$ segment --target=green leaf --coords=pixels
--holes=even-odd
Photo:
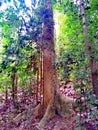
[[[76,89],[80,89],[82,87],[79,85],[74,85],[75,90]]]
[[[73,130],[86,130],[86,128],[82,126],[78,125],[80,126],[78,126]]]
[[[95,100],[95,104],[98,105],[98,100]]]

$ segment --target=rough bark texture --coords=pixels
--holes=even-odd
[[[83,29],[85,37],[86,49],[87,55],[89,60],[91,71],[92,80],[92,84],[94,89],[94,92],[97,98],[98,98],[98,61],[97,61],[93,58],[92,57],[93,51],[92,53],[92,48],[91,43],[88,36],[88,32],[86,18],[85,10],[84,5],[84,1],[82,0],[80,0],[81,12],[83,24]]]
[[[44,100],[46,107],[49,104],[50,100],[53,95],[53,90],[51,89],[55,89],[53,87],[54,73],[55,69],[54,71],[54,65],[53,67],[55,53],[54,52],[54,27],[53,16],[52,5],[51,0],[46,0],[45,5],[44,16],[43,31],[42,37],[43,43],[43,49],[42,47],[43,55],[43,72],[44,88]]]
[[[42,37],[43,43],[42,47],[43,55],[43,78],[44,82],[43,84],[44,88],[43,93],[44,100],[43,100],[42,104],[37,106],[35,114],[36,115],[40,114],[43,108],[43,103],[44,105],[44,109],[45,109],[43,117],[39,123],[36,127],[36,129],[42,130],[41,129],[45,124],[47,120],[51,118],[56,114],[60,115],[59,116],[68,118],[74,113],[72,109],[72,107],[73,99],[66,97],[60,93],[58,88],[57,85],[57,80],[56,75],[54,62],[55,60],[54,41],[54,26],[53,17],[52,4],[51,0],[46,0],[45,3],[44,17],[43,30]]]

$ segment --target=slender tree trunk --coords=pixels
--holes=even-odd
[[[12,77],[12,95],[14,106],[17,107],[17,85],[18,79],[16,75],[16,72],[13,72]]]
[[[39,93],[38,95],[39,91],[39,69],[37,69],[37,75],[36,73],[37,77],[37,81],[36,92],[36,105],[38,105],[38,100],[39,96],[38,98]]]
[[[44,97],[43,98],[42,100],[43,89],[43,57],[41,49],[40,50],[40,54],[39,58],[40,56],[39,61],[39,91],[40,101],[42,101],[43,100],[44,103]]]
[[[5,98],[5,103],[9,102],[8,101],[8,87],[6,86]]]
[[[29,81],[30,83],[28,87],[29,94],[31,97],[32,93],[32,76],[30,75]]]
[[[14,90],[15,94],[15,98],[16,102],[18,101],[17,96],[17,89],[18,85],[17,87],[18,83],[18,79],[17,72],[15,72],[15,86]]]
[[[15,103],[15,94],[14,89],[15,91],[15,84],[14,86],[15,81],[14,83],[15,79],[15,74],[12,74],[12,93],[13,103]]]
[[[92,50],[91,43],[88,36],[88,32],[86,18],[85,10],[84,5],[84,0],[80,0],[81,14],[82,15],[83,29],[85,37],[86,48],[87,56],[89,60],[91,71],[92,83],[94,91],[95,94],[98,99],[98,71],[97,73],[98,69],[98,61],[97,61],[93,58],[92,57]]]
[[[32,58],[30,64],[30,65],[28,69],[30,70],[30,71],[29,84],[28,89],[30,97],[32,94],[32,73],[31,75],[32,71]]]

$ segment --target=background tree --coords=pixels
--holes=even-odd
[[[80,0],[80,4],[82,17],[83,25],[83,29],[85,37],[86,49],[87,54],[90,66],[92,79],[92,83],[94,90],[95,93],[98,99],[98,90],[97,92],[98,86],[98,75],[97,71],[98,65],[98,61],[94,58],[96,57],[91,56],[93,55],[93,49],[92,51],[93,43],[92,45],[89,39],[89,36],[87,27],[86,16],[84,5],[84,1],[82,0]],[[96,52],[94,49],[94,54]]]
[[[62,60],[60,60],[61,66],[63,67],[60,67],[61,75],[63,74],[61,73],[67,74],[63,77],[67,77],[68,74],[70,80],[75,79],[77,84],[77,81],[81,81],[87,86],[91,86],[90,84],[92,83],[94,88],[95,85],[94,84],[98,82],[96,80],[96,82],[92,79],[90,74],[92,70],[90,66],[93,66],[89,64],[89,60],[87,59],[92,59],[92,65],[93,63],[95,67],[91,67],[94,69],[93,72],[96,71],[96,72],[97,73],[97,69],[95,69],[97,65],[97,59],[95,55],[97,55],[97,51],[96,46],[97,48],[96,39],[96,35],[97,29],[95,29],[97,25],[96,24],[97,18],[96,13],[96,8],[97,2],[95,1],[84,1],[84,6],[86,13],[81,16],[81,12],[80,5],[79,1],[75,2],[76,1],[62,1],[61,4],[57,4],[54,8],[60,12],[58,17],[59,25],[60,23],[59,29],[60,27],[60,32],[58,37],[57,44],[60,44],[58,63],[62,56]],[[86,26],[88,30],[88,38],[90,39],[89,43],[90,42],[92,50],[91,54],[89,54],[90,52],[87,54],[87,45],[85,41],[85,35],[82,30],[83,27],[84,29],[84,23],[82,26],[82,19],[85,15],[86,17]],[[66,63],[66,67],[67,65],[70,69],[71,70],[67,72],[67,67],[65,70],[64,58],[66,62],[70,54],[70,58],[72,57],[71,63]],[[94,23],[92,18],[94,15],[95,21],[95,23]],[[95,79],[97,80],[97,74],[96,75],[96,79],[93,75],[92,77]],[[94,14],[93,14],[95,11],[95,17]],[[94,28],[95,30],[95,31],[93,30]],[[63,16],[63,21],[62,19]],[[62,13],[63,11],[63,15]],[[97,97],[97,94],[96,95]]]

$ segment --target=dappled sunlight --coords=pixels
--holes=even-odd
[[[2,0],[0,3],[0,130],[81,130],[97,130],[98,126],[98,58],[98,49],[97,42],[98,38],[97,33],[98,22],[97,17],[97,7],[98,5],[96,0],[87,1],[81,0],[36,0]]]

